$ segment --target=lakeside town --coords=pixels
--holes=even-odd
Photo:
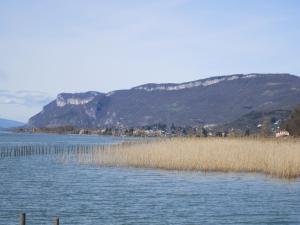
[[[245,137],[250,136],[277,137],[281,137],[290,136],[289,132],[283,128],[283,125],[280,125],[280,121],[276,121],[273,123],[266,123],[258,124],[256,130],[252,131],[249,129],[236,129],[232,128],[225,130],[214,125],[198,126],[176,126],[173,124],[169,127],[164,124],[158,124],[132,128],[122,127],[91,128],[78,128],[70,125],[64,126],[45,128],[31,128],[27,127],[17,128],[13,130],[16,132],[39,133],[73,134],[82,135],[93,135],[112,136],[135,137]]]

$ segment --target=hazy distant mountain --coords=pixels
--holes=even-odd
[[[0,129],[3,128],[10,128],[22,126],[24,125],[24,123],[16,121],[4,119],[2,118],[0,118]]]
[[[300,78],[296,76],[288,74],[248,74],[246,75],[239,74],[235,75],[214,77],[195,81],[178,84],[171,83],[163,84],[146,84],[127,90],[119,90],[108,93],[91,92],[70,94],[72,93],[63,93],[58,95],[56,99],[44,107],[40,113],[32,117],[29,121],[29,125],[39,127],[47,127],[71,124],[80,127],[95,127],[126,126],[130,127],[148,125],[159,123],[181,125],[218,124],[228,124],[246,116],[257,113],[261,115],[268,112],[282,110],[288,112],[296,105],[300,103]]]

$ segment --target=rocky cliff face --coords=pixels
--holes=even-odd
[[[86,104],[90,102],[97,96],[101,93],[98,92],[88,92],[84,93],[73,93],[75,94],[65,93],[59,94],[56,99],[56,103],[57,107],[63,107],[67,105],[82,105]]]
[[[81,93],[63,93],[58,95],[56,99],[44,107],[43,111],[32,117],[29,121],[29,125],[37,127],[46,127],[66,125],[73,125],[79,127],[103,127],[120,126],[133,127],[161,123],[169,125],[173,123],[177,125],[186,125],[227,124],[240,118],[250,113],[257,112],[261,113],[279,110],[291,110],[295,105],[300,104],[300,78],[289,74],[248,74],[246,75],[239,74],[235,75],[214,77],[195,81],[178,84],[146,84],[127,90],[119,90],[108,93],[91,92]]]

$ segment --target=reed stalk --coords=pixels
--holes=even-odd
[[[262,173],[277,177],[288,178],[295,178],[300,176],[300,141],[295,139],[273,139],[229,138],[174,138],[170,139],[163,139],[146,143],[129,143],[102,148],[97,148],[85,154],[79,154],[77,159],[79,163],[99,165],[100,166],[118,166],[144,168],[154,168],[168,170],[208,171],[229,172],[253,172]]]

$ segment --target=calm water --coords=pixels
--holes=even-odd
[[[0,225],[18,225],[18,215],[21,210],[27,212],[27,225],[36,225],[51,224],[53,216],[58,215],[62,225],[67,225],[128,224],[187,224],[300,224],[300,180],[289,181],[269,178],[263,175],[210,173],[206,174],[198,172],[175,172],[145,169],[95,167],[70,163],[64,164],[54,156],[44,155],[4,158],[0,160]],[[0,144],[41,143],[102,143],[109,144],[122,141],[121,139],[108,137],[74,136],[40,135],[6,134],[0,133]]]

